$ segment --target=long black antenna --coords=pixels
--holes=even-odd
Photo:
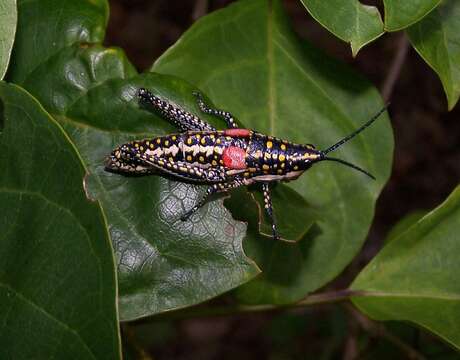
[[[370,173],[355,165],[341,159],[336,158],[324,157],[320,160],[325,160],[338,162],[359,171],[364,174],[368,176],[374,180],[376,180],[376,178]]]
[[[389,104],[388,102],[378,113],[377,113],[368,121],[358,129],[335,144],[326,149],[326,150],[322,151],[323,155],[325,155],[335,150],[350,140],[368,127],[376,120],[377,120],[382,113],[388,108]]]

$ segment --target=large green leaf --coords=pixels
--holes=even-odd
[[[0,252],[0,359],[47,359],[51,358],[106,359],[120,358],[120,350],[116,298],[116,283],[113,254],[108,234],[106,221],[98,203],[89,201],[83,189],[83,180],[86,171],[73,146],[63,131],[34,99],[19,87],[0,83],[0,93],[2,128],[0,135]]]
[[[359,0],[330,0],[326,1],[322,0],[300,0],[312,16],[316,20],[323,26],[340,39],[350,43],[352,50],[353,56],[356,56],[358,52],[362,47],[371,42],[383,34],[384,30],[384,26],[379,12],[377,7],[361,4]]]
[[[401,234],[403,232],[410,228],[414,224],[416,223],[427,214],[427,210],[415,210],[405,216],[396,223],[386,236],[385,241],[386,244],[398,238]]]
[[[353,302],[363,311],[373,318],[380,320],[407,320],[429,329],[460,349],[460,292],[459,271],[460,243],[459,239],[460,227],[460,187],[458,187],[445,202],[424,217],[388,244],[360,274],[352,285],[352,289],[363,294],[353,298]]]
[[[350,43],[354,57],[361,48],[378,38],[385,31],[396,31],[407,27],[419,21],[437,6],[441,3],[441,0],[384,0],[385,18],[385,24],[383,24],[378,9],[374,6],[363,5],[359,0],[350,0],[346,1],[340,0],[327,1],[317,0],[300,0],[313,17],[318,22],[336,36],[342,40]]]
[[[22,82],[35,68],[64,47],[77,43],[83,44],[101,42],[103,39],[108,18],[108,7],[107,0],[82,0],[76,1],[42,0],[38,1],[22,0],[17,0],[18,14],[17,39],[13,51],[13,59],[8,70],[8,76],[18,83]]]
[[[16,0],[0,0],[0,80],[3,79],[7,69],[11,53],[13,46],[17,22],[17,17]]]
[[[323,149],[351,132],[381,108],[382,102],[375,88],[347,67],[331,59],[308,44],[301,43],[288,27],[286,17],[279,3],[262,0],[248,0],[235,3],[200,20],[153,65],[152,70],[185,78],[206,92],[219,107],[233,112],[244,125],[275,136],[286,138],[299,143],[312,143]],[[371,128],[338,151],[335,155],[369,169],[378,178],[375,182],[348,168],[335,164],[317,164],[301,178],[289,184],[306,203],[317,221],[312,226],[310,217],[302,219],[306,232],[296,244],[277,242],[258,233],[253,211],[243,195],[238,196],[235,217],[252,219],[245,245],[247,252],[262,268],[263,274],[241,290],[240,295],[249,302],[285,302],[294,301],[317,289],[335,277],[358,252],[365,238],[373,216],[375,201],[390,172],[394,138],[385,115]],[[295,212],[286,204],[275,202],[275,215],[287,212],[290,217],[302,216],[302,211]]]
[[[449,109],[453,108],[457,102],[460,96],[460,2],[455,0],[446,0],[421,21],[413,25],[407,30],[411,43],[424,60],[430,65],[440,78],[447,96]]]
[[[385,31],[396,31],[407,27],[419,21],[437,6],[441,3],[441,0],[406,0],[402,1],[398,0],[384,0],[385,12]]]
[[[170,181],[160,177],[128,178],[104,171],[104,160],[114,147],[129,140],[177,131],[166,121],[140,108],[135,94],[140,87],[146,87],[163,97],[195,113],[199,111],[191,92],[196,89],[176,78],[152,75],[138,76],[121,51],[84,43],[62,44],[61,49],[45,56],[38,56],[33,64],[28,58],[24,65],[21,58],[15,58],[15,71],[10,73],[10,80],[19,82],[37,97],[66,130],[78,148],[91,174],[87,179],[87,187],[92,196],[100,200],[108,218],[112,240],[118,260],[120,317],[124,321],[194,304],[218,295],[248,281],[259,271],[253,262],[244,255],[241,243],[246,230],[246,225],[233,220],[220,199],[207,205],[188,222],[180,222],[179,217],[203,196],[203,188]],[[87,25],[100,31],[104,17],[98,14]],[[61,11],[67,14],[64,19],[71,19],[73,7],[60,2]],[[71,21],[58,23],[62,33],[76,25]],[[17,40],[24,49],[31,40],[20,35]],[[56,20],[45,18],[51,28]],[[26,1],[21,7],[29,14]],[[82,2],[80,11],[87,14]],[[45,5],[53,1],[41,1]],[[33,18],[32,23],[41,20]]]

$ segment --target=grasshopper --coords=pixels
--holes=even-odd
[[[374,179],[373,175],[357,166],[344,160],[327,156],[332,152],[353,138],[369,126],[386,110],[387,105],[358,129],[325,150],[317,150],[313,144],[297,144],[248,129],[238,127],[232,114],[226,111],[211,108],[204,102],[202,94],[198,92],[193,93],[202,112],[222,118],[227,123],[227,130],[218,130],[198,117],[141,88],[137,94],[141,104],[154,110],[178,127],[179,132],[172,134],[134,141],[120,145],[107,157],[105,165],[107,171],[119,173],[144,175],[153,174],[166,175],[182,181],[208,185],[205,196],[194,206],[181,216],[181,220],[185,221],[206,203],[213,194],[256,183],[261,183],[264,197],[264,206],[272,225],[273,238],[279,239],[270,193],[270,183],[282,181],[290,181],[296,179],[314,164],[323,161],[334,161],[352,168]]]

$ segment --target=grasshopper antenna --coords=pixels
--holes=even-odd
[[[353,138],[364,130],[368,127],[375,121],[379,118],[382,113],[385,112],[390,104],[388,103],[378,112],[368,121],[358,129],[335,144],[326,149],[327,150],[322,151],[323,155],[325,155],[335,150]]]
[[[358,129],[349,135],[339,141],[325,150],[321,151],[321,155],[320,159],[323,160],[334,161],[342,164],[352,168],[366,175],[375,180],[375,178],[372,174],[365,170],[359,167],[344,160],[336,158],[328,157],[326,155],[331,152],[332,152],[353,138],[364,130],[368,127],[375,121],[379,118],[382,113],[388,109],[389,103],[388,103],[378,112],[369,120]]]
[[[372,174],[365,170],[355,165],[341,159],[336,158],[324,157],[320,160],[323,160],[334,161],[342,164],[352,168],[368,176],[374,180],[376,180],[376,179]]]

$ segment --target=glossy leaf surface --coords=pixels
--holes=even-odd
[[[246,127],[299,143],[312,143],[322,150],[352,132],[383,106],[376,90],[366,81],[346,67],[332,60],[311,46],[299,41],[288,26],[285,14],[279,3],[262,0],[249,0],[233,4],[200,20],[153,65],[152,70],[185,78],[204,91],[218,107],[232,112]],[[351,169],[335,163],[324,163],[316,165],[299,179],[288,184],[310,206],[309,211],[317,220],[313,225],[310,218],[302,218],[304,236],[295,244],[280,243],[259,235],[252,205],[241,195],[236,195],[233,215],[240,219],[249,219],[249,231],[245,244],[248,255],[256,260],[264,272],[258,278],[240,290],[241,299],[248,302],[271,302],[280,303],[294,301],[317,289],[335,277],[358,252],[365,238],[372,219],[375,200],[390,172],[393,141],[388,119],[385,114],[374,126],[336,152],[334,156],[350,161],[371,171],[378,178],[375,182]],[[275,199],[275,211],[282,216],[304,216]]]
[[[0,359],[46,359],[50,358],[109,359],[120,358],[118,323],[116,304],[116,283],[113,254],[106,226],[106,222],[99,204],[88,199],[83,188],[83,180],[86,171],[74,148],[63,131],[34,99],[19,87],[0,83],[1,118],[4,123],[0,135],[0,229],[0,329]]]
[[[130,140],[150,137],[178,131],[163,119],[140,108],[136,94],[140,87],[147,87],[164,98],[196,113],[200,112],[192,95],[194,88],[179,79],[156,75],[139,76],[120,50],[108,49],[96,44],[78,43],[71,45],[60,43],[61,49],[50,51],[46,56],[36,56],[36,63],[16,61],[15,71],[10,74],[10,79],[19,82],[37,97],[64,128],[75,143],[91,174],[87,179],[87,187],[91,196],[100,200],[107,216],[112,240],[118,258],[120,319],[129,320],[195,304],[216,296],[246,282],[259,272],[255,264],[244,255],[241,243],[246,228],[245,224],[234,221],[222,204],[222,199],[211,202],[187,222],[180,222],[180,216],[204,195],[203,188],[170,181],[157,176],[130,178],[104,171],[104,160],[114,147]],[[98,13],[85,22],[88,29],[95,29],[96,35],[88,34],[90,39],[98,39],[105,20],[104,15]],[[58,24],[62,32],[71,31],[76,23],[63,21]],[[70,19],[73,7],[62,3],[67,15],[64,19]],[[85,11],[83,2],[80,12],[92,15],[93,5]],[[18,39],[22,45],[30,41],[26,36]]]
[[[15,61],[11,61],[7,75],[17,83],[22,83],[29,74],[33,72],[36,66],[44,62],[63,48],[78,43],[89,44],[103,41],[109,10],[107,0],[54,1],[50,0],[39,1],[17,0],[18,13],[17,40],[14,46],[13,55]]]
[[[421,20],[441,3],[441,0],[409,0],[405,1],[393,0],[384,0],[384,6],[385,18],[383,23],[378,9],[374,6],[366,5],[357,0],[344,1],[338,0],[329,1],[313,0],[300,0],[312,17],[333,34],[344,41],[350,43],[353,55],[356,56],[359,50],[369,43],[375,40],[386,31],[396,31],[410,26]]]
[[[407,27],[419,21],[437,6],[441,3],[441,0],[406,0],[402,1],[398,0],[384,0],[385,16],[385,31],[396,31]]]
[[[371,42],[384,33],[384,26],[379,12],[376,7],[362,4],[359,0],[330,0],[326,1],[322,0],[300,0],[315,20],[339,38],[351,44],[353,56],[356,56],[358,52],[362,47]]]
[[[17,17],[16,0],[0,0],[0,80],[2,80],[6,72],[8,65],[11,53],[13,46],[17,22]]]
[[[373,318],[380,320],[403,320],[410,321],[430,330],[460,349],[460,284],[458,280],[460,248],[459,234],[460,230],[460,187],[458,187],[445,202],[402,233],[385,247],[360,274],[353,284],[352,289],[363,293],[362,296],[354,297],[353,302],[363,311]]]
[[[385,243],[388,243],[399,237],[403,232],[407,230],[416,223],[428,213],[424,210],[417,210],[408,214],[398,221],[389,232],[386,237]]]
[[[458,101],[460,94],[460,2],[453,0],[446,0],[421,21],[410,27],[407,31],[411,42],[413,46],[422,57],[433,69],[437,73],[441,80],[448,100],[448,108],[452,109]]]

